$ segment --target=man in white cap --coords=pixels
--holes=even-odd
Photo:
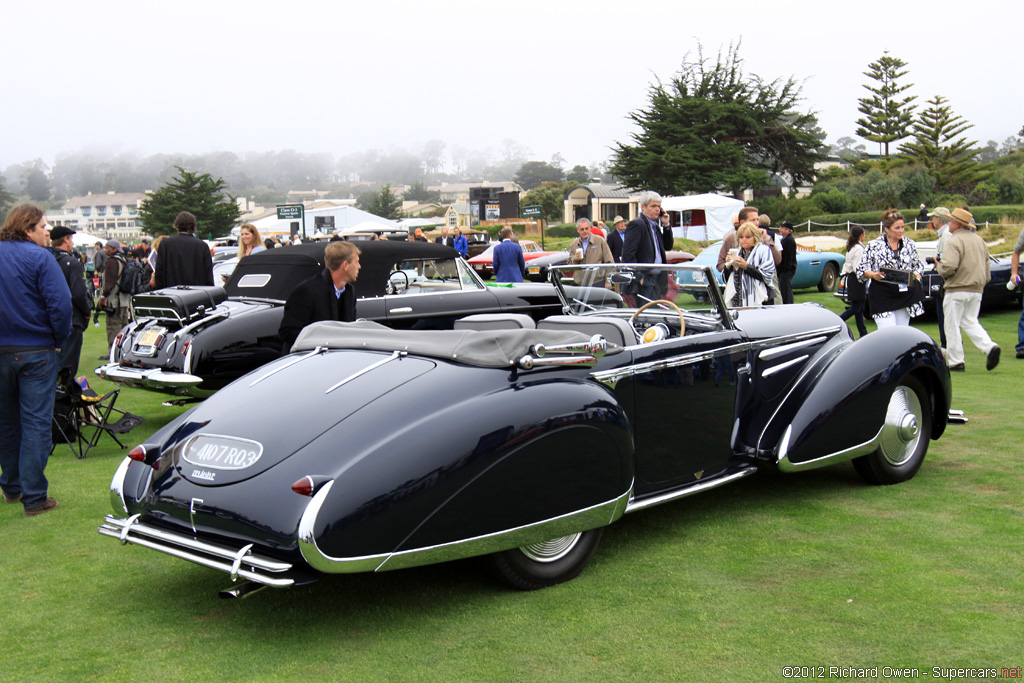
[[[943,304],[947,345],[947,359],[950,371],[965,371],[965,362],[961,330],[969,336],[974,344],[986,355],[986,370],[992,370],[998,365],[1000,354],[1000,347],[994,343],[978,321],[982,292],[986,283],[990,280],[989,253],[983,239],[970,229],[973,216],[961,207],[951,211],[950,236],[944,247],[942,257],[936,264],[938,272],[944,279],[945,294]]]
[[[937,263],[941,260],[942,252],[951,235],[949,225],[952,217],[948,208],[940,206],[935,208],[930,215],[930,227],[937,232],[938,238],[936,244],[935,262]],[[943,306],[944,298],[944,290],[940,288],[937,292],[933,293],[936,305],[936,314],[940,335],[940,346],[945,349],[947,345],[947,340],[945,331]]]
[[[622,262],[622,252],[626,227],[626,220],[620,215],[616,215],[613,220],[613,229],[606,240],[611,251],[615,262]]]

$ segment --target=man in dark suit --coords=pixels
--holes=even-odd
[[[154,275],[154,287],[158,289],[181,285],[214,285],[212,257],[210,249],[205,242],[195,237],[196,221],[195,216],[189,212],[182,210],[175,219],[174,224],[178,234],[163,241],[160,247]]]
[[[662,197],[653,191],[642,192],[639,198],[641,213],[638,217],[629,222],[625,231],[622,255],[622,263],[638,263],[667,264],[666,251],[672,247],[673,237],[671,227],[663,227],[660,222]],[[667,271],[648,271],[647,275],[642,278],[637,292],[642,299],[651,300],[660,299],[667,288]],[[642,304],[647,301],[638,301]]]
[[[449,236],[449,232],[447,227],[442,227],[441,236],[435,238],[434,242],[440,244],[454,248],[454,237]]]
[[[288,297],[279,329],[279,336],[282,342],[282,352],[288,353],[302,329],[309,324],[320,321],[330,321],[353,322],[356,317],[356,295],[353,283],[357,278],[360,269],[359,250],[353,242],[340,241],[327,245],[324,254],[325,269],[319,274],[299,284]]]
[[[622,254],[626,224],[625,220],[621,215],[616,215],[613,221],[613,229],[607,239],[607,242],[614,258],[615,262],[622,262]]]
[[[57,226],[51,230],[51,249],[67,282],[71,296],[72,310],[72,331],[64,342],[58,355],[58,373],[65,368],[70,369],[69,376],[72,381],[78,373],[84,330],[87,326],[93,307],[93,299],[87,290],[84,278],[84,267],[80,260],[72,255],[74,230],[64,226]]]

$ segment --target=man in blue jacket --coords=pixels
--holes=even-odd
[[[523,282],[523,276],[526,269],[522,249],[519,244],[512,240],[512,229],[508,227],[503,227],[499,234],[501,241],[493,250],[493,266],[495,281],[499,283],[512,282]]]
[[[10,210],[0,234],[0,338],[0,487],[4,503],[22,503],[24,516],[34,516],[55,509],[59,503],[47,495],[48,485],[44,472],[52,445],[51,426],[57,379],[57,353],[71,331],[72,304],[70,290],[57,262],[44,246],[47,240],[45,219],[41,208],[23,203]]]

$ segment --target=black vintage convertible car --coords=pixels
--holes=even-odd
[[[247,580],[228,593],[237,597],[262,586],[290,586],[332,573],[383,571],[483,554],[500,578],[521,589],[540,588],[576,577],[594,552],[603,529],[621,516],[738,480],[766,467],[794,473],[850,460],[868,482],[891,485],[914,477],[930,445],[946,428],[951,392],[949,371],[935,342],[910,326],[882,330],[855,342],[838,316],[814,304],[727,310],[717,287],[666,291],[667,274],[697,267],[616,265],[593,266],[592,286],[562,297],[573,313],[538,320],[515,314],[468,316],[447,331],[394,330],[371,322],[319,323],[305,328],[290,354],[240,379],[156,432],[120,463],[111,486],[112,513],[98,529],[102,534],[157,550]],[[275,421],[253,421],[251,406],[278,405]],[[608,289],[617,291],[630,308],[605,308]],[[670,300],[644,300],[657,287]]]
[[[265,251],[245,258],[238,265],[224,287],[173,287],[133,297],[133,322],[121,330],[110,350],[110,362],[96,369],[97,375],[123,386],[138,387],[190,398],[205,398],[232,381],[283,354],[277,334],[286,298],[298,284],[321,271],[326,243],[297,245]],[[360,244],[362,268],[356,286],[358,316],[399,329],[450,329],[455,319],[474,313],[524,313],[536,319],[563,312],[563,303],[551,283],[486,286],[451,247],[421,242],[371,241]],[[606,289],[604,305],[621,305],[620,297]]]

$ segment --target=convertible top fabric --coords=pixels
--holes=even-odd
[[[548,347],[565,344],[576,344],[589,341],[590,336],[574,331],[529,329],[481,331],[473,330],[395,330],[371,321],[357,321],[352,323],[330,322],[318,322],[304,328],[292,348],[292,352],[314,350],[317,346],[333,349],[354,349],[390,352],[398,350],[421,356],[455,361],[479,367],[505,368],[515,365],[519,359],[528,354],[532,345],[540,343]],[[608,346],[607,355],[621,351],[620,347]]]

